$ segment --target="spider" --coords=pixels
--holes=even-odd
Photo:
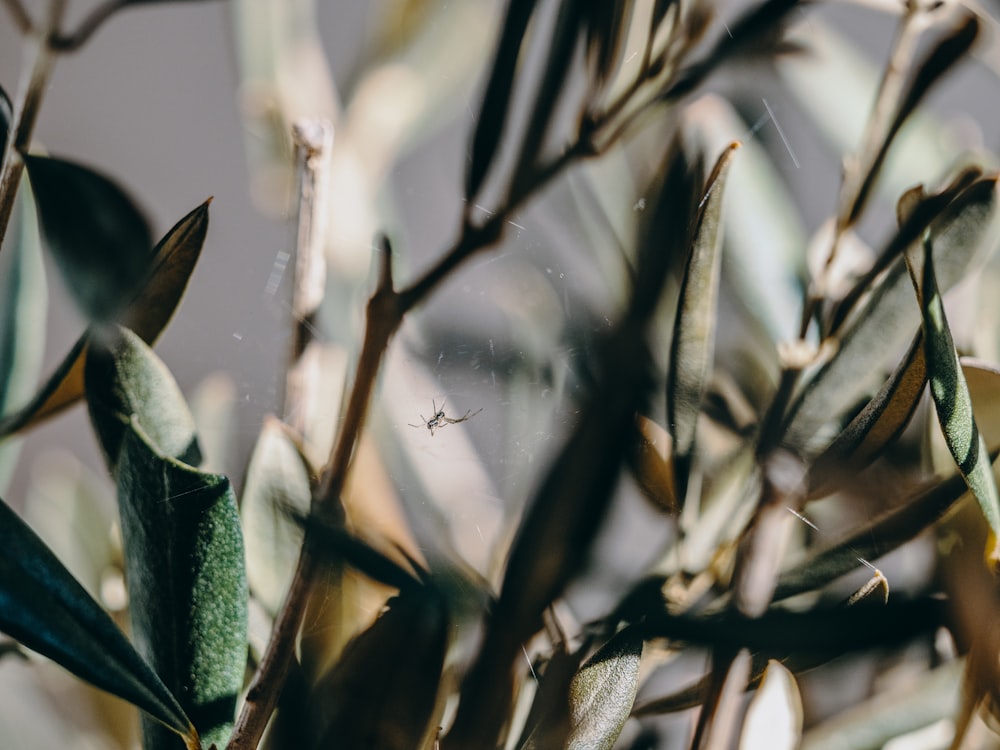
[[[435,401],[431,400],[434,413],[431,419],[425,419],[421,413],[422,424],[408,424],[414,428],[427,427],[432,437],[436,429],[440,429],[449,424],[457,424],[466,421],[477,414],[482,411],[482,408],[473,413],[470,409],[460,418],[454,419],[447,417],[444,410],[445,401],[439,411]]]

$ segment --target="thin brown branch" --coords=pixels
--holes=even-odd
[[[127,0],[108,0],[95,8],[79,25],[76,30],[68,34],[54,33],[50,40],[50,48],[61,52],[68,52],[75,51],[84,45],[102,24],[113,14],[128,4]]]
[[[19,0],[3,0],[3,4],[7,8],[13,19],[16,26],[21,33],[27,35],[35,32],[34,24],[29,14]]]

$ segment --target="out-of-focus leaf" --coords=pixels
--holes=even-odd
[[[3,273],[0,289],[0,414],[7,413],[31,397],[43,362],[48,292],[36,214],[28,180],[24,178],[15,205],[16,231],[10,232],[5,254],[9,263]],[[0,493],[5,488],[21,450],[18,441],[0,442]]]
[[[13,108],[10,100],[5,90],[0,86],[0,156],[5,152],[13,117]]]
[[[738,19],[727,24],[726,28],[712,48],[704,57],[686,69],[661,97],[667,100],[673,100],[688,94],[725,63],[737,58],[765,51],[772,54],[783,49],[781,44],[787,15],[800,4],[800,0],[765,0],[748,10]]]
[[[511,0],[507,8],[507,12],[472,143],[471,161],[466,175],[465,194],[467,201],[472,202],[482,186],[489,169],[498,154],[501,137],[508,115],[516,70],[526,30],[535,8],[536,0]]]
[[[287,515],[290,508],[306,514],[310,506],[311,492],[309,469],[294,443],[277,419],[269,416],[265,421],[248,466],[241,507],[247,547],[247,572],[252,592],[272,616],[276,614],[283,600],[297,561],[302,535]]]
[[[770,660],[759,687],[750,703],[740,739],[739,750],[791,750],[798,747],[802,732],[803,715],[801,698],[794,676],[779,662]]]
[[[858,567],[861,559],[872,561],[894,550],[940,520],[968,490],[962,475],[957,474],[947,479],[933,484],[915,493],[913,497],[819,550],[812,553],[803,561],[781,575],[773,599],[778,600],[820,588]]]
[[[971,398],[953,341],[935,276],[932,239],[927,237],[924,242],[922,269],[917,250],[907,254],[923,318],[924,344],[928,379],[939,422],[949,449],[958,468],[977,500],[992,531],[986,554],[993,565],[1000,565],[1000,497],[992,470],[990,457],[973,415]]]
[[[574,52],[583,31],[582,22],[582,8],[588,4],[584,0],[565,0],[558,8],[543,72],[534,97],[525,129],[520,138],[519,152],[513,172],[509,194],[516,197],[523,194],[527,187],[535,181],[537,169],[543,161],[543,147],[550,132],[562,91],[569,77]]]
[[[601,352],[598,380],[581,409],[579,422],[549,468],[526,510],[511,549],[498,600],[490,613],[480,654],[464,679],[456,719],[442,746],[451,750],[494,749],[504,728],[513,694],[515,671],[513,666],[522,646],[542,625],[542,613],[580,570],[610,503],[634,427],[635,416],[649,396],[651,358],[645,330],[655,312],[672,256],[664,250],[664,238],[681,226],[686,228],[691,214],[685,201],[677,201],[675,189],[694,180],[681,149],[675,146],[659,200],[665,209],[657,212],[657,222],[640,247],[635,276],[635,285],[627,312],[608,337]]]
[[[23,159],[34,191],[43,235],[72,296],[85,315],[98,323],[106,323],[116,318],[138,288],[150,265],[152,242],[148,225],[139,210],[121,188],[107,178],[85,167],[59,159],[34,155],[24,155]]]
[[[893,374],[878,392],[830,445],[812,464],[809,475],[810,495],[814,497],[822,495],[837,478],[838,474],[852,473],[865,467],[902,433],[912,417],[923,393],[927,377],[922,332],[917,337]]]
[[[614,70],[620,54],[626,31],[629,27],[635,4],[626,0],[611,0],[607,2],[585,4],[584,11],[587,17],[586,26],[586,46],[588,61],[598,86],[606,83]]]
[[[658,509],[671,514],[676,513],[680,508],[675,492],[675,479],[672,447],[670,435],[656,423],[644,417],[640,417],[638,427],[639,434],[633,451],[629,454],[630,467],[635,478],[645,497]]]
[[[48,657],[81,678],[138,706],[163,725],[185,738],[189,750],[199,748],[196,732],[176,699],[124,636],[105,611],[86,592],[31,529],[4,503],[0,501],[0,621],[0,629],[30,648]]]
[[[571,726],[570,709],[568,698],[571,684],[589,647],[589,640],[574,652],[567,652],[564,646],[557,649],[544,665],[523,730],[521,738],[516,746],[520,750],[542,750],[553,747],[565,747]]]
[[[932,597],[888,603],[885,607],[816,608],[799,612],[774,607],[759,618],[744,617],[730,611],[714,615],[697,616],[672,614],[667,612],[650,613],[645,624],[645,638],[667,638],[678,642],[726,648],[746,648],[769,658],[781,659],[793,654],[831,657],[853,651],[900,644],[913,637],[930,634],[948,622],[948,603]]]
[[[616,635],[607,643],[582,667],[571,683],[569,696],[571,721],[571,731],[566,747],[575,750],[611,750],[632,710],[638,686],[639,666],[643,648],[643,640],[640,627],[630,626]]]
[[[87,356],[86,377],[88,408],[117,485],[133,628],[140,652],[145,654],[166,684],[174,690],[206,743],[223,746],[230,732],[246,665],[247,643],[247,589],[243,542],[236,500],[228,478],[199,471],[181,459],[197,455],[192,417],[165,367],[135,333],[120,328],[120,338],[108,349],[93,346]],[[143,723],[146,749],[171,748],[171,738],[149,721]]]
[[[850,750],[883,746],[892,739],[921,728],[943,719],[952,719],[958,710],[965,659],[958,659],[907,680],[902,689],[880,694],[809,729],[802,738],[801,750]]]
[[[721,258],[721,216],[726,176],[733,157],[740,144],[734,141],[721,155],[704,186],[690,251],[683,278],[671,345],[670,363],[667,375],[667,413],[673,441],[674,454],[685,472],[694,444],[697,421],[713,361]]]
[[[877,387],[873,382],[886,358],[894,355],[918,326],[919,312],[912,303],[912,293],[905,264],[899,257],[888,269],[885,277],[872,291],[871,297],[852,317],[838,337],[839,346],[832,358],[815,373],[793,405],[787,420],[786,440],[788,445],[806,453],[817,452],[827,446],[833,436],[823,428],[869,391]],[[934,262],[940,289],[945,291],[961,279],[987,239],[991,250],[995,240],[988,231],[995,218],[996,197],[996,180],[992,178],[975,183],[964,192],[931,224],[930,231],[934,244]]]
[[[856,222],[862,211],[879,174],[889,148],[902,125],[935,83],[967,54],[978,34],[979,23],[975,16],[970,14],[932,49],[918,66],[914,76],[900,102],[894,118],[881,138],[875,141],[876,151],[872,154],[863,154],[859,163],[865,165],[865,173],[852,203],[847,209],[844,218],[849,225]]]
[[[149,276],[122,315],[125,325],[133,330],[148,344],[154,343],[169,322],[186,288],[188,281],[200,255],[207,234],[209,200],[186,215],[164,236],[155,249]],[[92,333],[89,329],[76,343],[53,374],[30,402],[16,411],[0,419],[0,437],[10,435],[56,414],[74,403],[84,395],[84,364]]]
[[[343,657],[330,674],[323,679],[317,689],[329,698],[329,722],[318,747],[370,748],[374,750],[407,750],[423,746],[434,710],[448,640],[449,618],[442,598],[429,586],[410,586],[388,602],[388,608],[371,627],[347,645]]]

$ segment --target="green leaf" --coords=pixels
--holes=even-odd
[[[152,242],[148,225],[138,209],[120,187],[102,175],[80,165],[54,158],[25,154],[23,158],[36,199],[43,235],[71,294],[84,314],[97,323],[106,323],[116,318],[138,289],[150,266]]]
[[[5,254],[8,263],[0,280],[0,304],[2,308],[0,320],[0,414],[6,413],[29,398],[35,386],[43,362],[48,294],[36,214],[27,179],[22,179],[22,188],[15,205],[15,231],[10,232]],[[0,492],[2,492],[14,468],[19,452],[19,444],[15,442],[0,443]]]
[[[804,387],[787,416],[786,444],[803,453],[818,453],[828,445],[833,436],[827,426],[866,394],[878,389],[880,369],[888,357],[894,356],[919,325],[919,313],[912,304],[912,293],[904,260],[900,256],[889,267],[883,280],[874,287],[867,302],[858,309],[837,336],[837,350]],[[934,262],[941,291],[947,290],[961,279],[986,242],[991,250],[995,241],[989,232],[995,216],[996,200],[996,180],[992,178],[976,182],[955,199],[941,215],[931,223],[930,231],[934,238]]]
[[[166,684],[174,690],[206,743],[224,746],[230,732],[246,666],[247,644],[247,588],[243,543],[236,500],[229,481],[224,477],[200,471],[180,459],[198,455],[189,412],[167,370],[137,335],[122,328],[119,339],[109,348],[94,346],[87,356],[86,385],[90,415],[117,484],[132,624],[138,648],[149,659]],[[149,750],[171,747],[171,739],[150,722],[144,722],[145,747]]]
[[[10,100],[5,90],[0,86],[0,157],[5,152],[8,139],[10,135],[10,129],[13,118],[13,108]]]
[[[288,515],[288,509],[308,514],[311,498],[309,468],[281,422],[270,415],[265,421],[248,465],[241,507],[247,550],[247,570],[249,583],[254,596],[272,616],[276,614],[284,599],[299,556],[302,534]]]
[[[861,560],[872,561],[894,550],[935,524],[960,500],[967,490],[964,478],[957,474],[947,479],[921,488],[895,508],[853,530],[819,550],[814,551],[804,560],[780,576],[773,599],[775,601],[820,588],[861,565]]]
[[[890,444],[898,437],[909,423],[920,401],[927,379],[923,335],[919,333],[892,375],[878,392],[830,445],[813,463],[809,471],[810,497],[822,496],[838,478],[867,467]]]
[[[372,626],[348,644],[339,663],[321,682],[317,689],[328,712],[329,722],[317,747],[365,748],[372,750],[408,750],[423,746],[434,711],[448,641],[449,619],[442,598],[429,586],[410,586],[388,602],[387,607]]]
[[[721,259],[721,217],[726,176],[733,157],[740,144],[734,141],[721,155],[704,186],[695,226],[693,240],[683,277],[671,345],[670,363],[667,375],[668,424],[671,430],[675,455],[685,468],[694,446],[697,421],[713,362]]]
[[[507,8],[507,13],[473,139],[471,160],[466,176],[465,197],[471,203],[480,190],[489,170],[498,153],[503,129],[507,121],[514,81],[521,49],[528,24],[534,12],[536,0],[511,0]]]
[[[46,656],[81,678],[136,705],[165,726],[185,738],[189,748],[198,748],[197,735],[179,703],[121,632],[106,612],[91,598],[42,541],[4,502],[0,503],[0,629],[35,651]]]
[[[201,252],[207,232],[209,200],[187,214],[166,234],[156,247],[149,276],[122,315],[124,322],[148,344],[154,343],[169,322],[182,297]],[[94,332],[89,329],[76,343],[34,398],[20,409],[0,419],[0,439],[53,416],[78,401],[84,394],[84,361]]]
[[[643,647],[643,640],[640,627],[630,626],[621,631],[603,646],[581,669],[573,679],[570,688],[571,731],[566,747],[572,750],[611,750],[632,710],[638,686],[639,668]]]
[[[991,531],[987,558],[995,565],[1000,565],[1000,501],[988,451],[974,418],[969,391],[952,337],[935,276],[932,237],[925,238],[922,274],[918,275],[920,268],[919,256],[912,252],[908,256],[922,315],[928,379],[939,422],[950,452],[958,468],[978,502]]]

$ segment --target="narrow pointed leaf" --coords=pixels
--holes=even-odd
[[[887,131],[878,142],[878,150],[872,155],[863,155],[863,163],[870,163],[847,217],[848,223],[854,223],[863,209],[873,186],[877,179],[889,148],[899,130],[934,84],[969,52],[978,34],[979,22],[971,13],[929,52],[919,65],[900,103],[893,120],[889,125]]]
[[[197,454],[190,414],[168,372],[138,336],[122,328],[120,338],[110,349],[94,346],[88,354],[86,370],[87,398],[91,416],[117,484],[133,632],[139,648],[174,692],[208,744],[224,745],[231,730],[246,665],[247,645],[247,590],[243,542],[235,496],[227,478],[200,471],[179,459]],[[170,749],[171,738],[150,722],[143,723],[146,750]]]
[[[4,502],[0,502],[0,629],[30,648],[46,656],[81,678],[136,705],[174,732],[188,738],[188,746],[192,748],[195,735],[190,722],[176,699],[124,636],[107,613],[87,593],[36,534]]]
[[[794,675],[779,662],[771,660],[768,665],[760,685],[750,703],[739,743],[739,750],[792,750],[798,747],[801,739],[803,719],[802,701]]]
[[[0,86],[0,155],[4,154],[9,137],[13,116],[13,108],[10,100],[5,90]]]
[[[909,423],[920,401],[927,378],[923,336],[919,333],[910,348],[892,375],[879,391],[810,467],[809,478],[810,496],[819,496],[828,490],[831,482],[835,483],[838,476],[855,472],[867,466],[889,445],[898,437]]]
[[[631,626],[616,635],[585,664],[573,679],[570,689],[571,732],[566,747],[575,750],[611,750],[632,710],[638,686],[639,666],[643,648],[643,639],[639,627]]]
[[[793,405],[787,420],[786,438],[788,445],[817,454],[828,445],[834,436],[827,427],[863,396],[878,389],[880,382],[876,379],[886,359],[895,355],[919,326],[920,316],[912,301],[912,290],[904,259],[900,257],[890,265],[883,280],[873,289],[870,298],[852,317],[838,336],[839,347],[834,355],[805,386]],[[995,218],[996,200],[996,180],[992,178],[976,182],[965,191],[931,224],[930,231],[934,238],[934,263],[941,292],[946,291],[966,274],[969,266],[988,242],[991,250],[996,240],[988,231]]]
[[[83,313],[95,322],[105,323],[114,319],[132,297],[148,270],[151,259],[152,240],[148,225],[139,210],[121,188],[106,177],[80,165],[55,158],[24,154],[24,161],[36,199],[43,234],[70,293]]]
[[[242,498],[241,511],[246,539],[248,580],[254,596],[272,616],[276,615],[283,601],[294,571],[302,541],[302,532],[288,515],[288,510],[295,510],[307,515],[310,506],[311,494],[309,471],[303,458],[280,422],[272,417],[267,417],[249,462]]]
[[[7,413],[28,399],[35,387],[43,361],[48,294],[36,214],[28,183],[25,178],[15,206],[16,223],[8,236],[5,258],[7,265],[0,282],[0,414]],[[5,487],[19,455],[19,442],[9,441],[0,445],[0,493]]]
[[[721,260],[721,219],[726,174],[733,157],[740,144],[734,141],[722,154],[705,184],[690,252],[684,274],[675,320],[667,382],[668,423],[671,429],[675,454],[682,461],[688,460],[694,445],[696,426],[713,360]]]
[[[556,650],[544,665],[521,737],[516,747],[520,750],[542,750],[553,747],[565,747],[571,728],[569,699],[570,687],[589,648],[589,640],[573,652],[566,652],[563,647]]]
[[[590,3],[585,5],[583,11],[586,15],[586,45],[588,61],[595,80],[599,85],[606,83],[617,64],[624,39],[624,30],[628,30],[635,4],[624,0],[610,0],[606,2]]]
[[[680,507],[675,492],[676,482],[674,470],[674,460],[670,435],[661,427],[651,420],[640,416],[634,448],[629,456],[629,463],[632,473],[644,495],[657,509],[672,514],[677,513]]]
[[[959,473],[949,478],[915,491],[912,497],[902,502],[895,508],[877,517],[809,555],[806,559],[780,575],[773,599],[775,601],[820,588],[862,565],[861,560],[874,561],[912,539],[935,524],[964,496],[968,489],[964,479]]]
[[[529,21],[535,9],[536,0],[510,0],[506,17],[491,71],[473,140],[470,165],[466,176],[465,195],[467,200],[471,202],[480,190],[490,167],[498,155],[502,133],[508,118],[510,104],[520,52]]]
[[[148,344],[154,343],[169,322],[179,303],[202,250],[208,228],[208,208],[210,201],[206,201],[183,218],[167,233],[156,247],[149,276],[122,316],[126,325],[134,331]],[[89,329],[77,342],[32,400],[21,408],[0,419],[0,438],[17,432],[55,415],[78,401],[84,394],[84,364],[92,333]]]
[[[922,273],[919,277],[914,271],[914,280],[922,314],[928,378],[940,425],[950,452],[959,470],[976,498],[992,532],[987,556],[994,565],[1000,564],[1000,501],[988,451],[974,418],[969,391],[953,341],[936,279],[931,237],[925,240]],[[921,265],[916,262],[916,254],[912,253],[908,258],[916,269]]]
[[[329,707],[329,724],[318,747],[367,748],[371,750],[407,750],[423,746],[434,710],[448,641],[449,619],[442,599],[432,588],[411,586],[388,602],[388,608],[373,625],[345,647],[344,656],[330,674],[323,679],[317,690],[323,697],[323,705]]]

